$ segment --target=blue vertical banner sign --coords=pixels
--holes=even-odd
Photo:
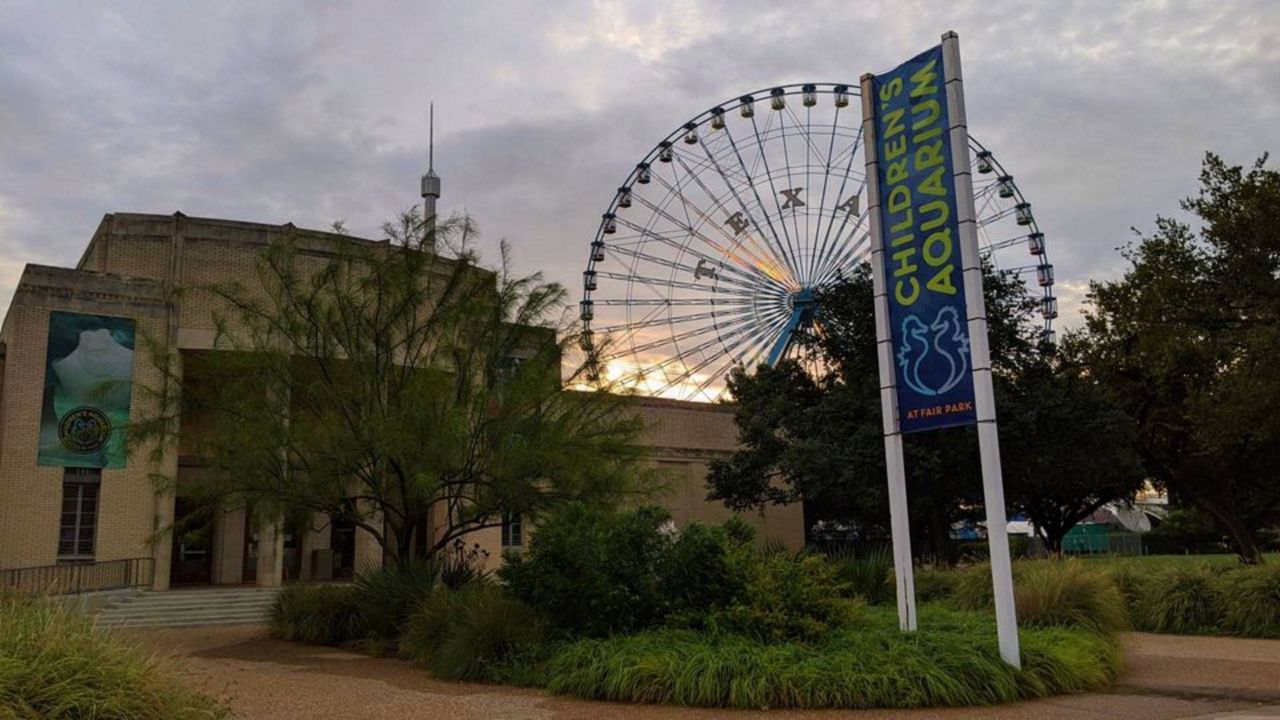
[[[873,76],[873,95],[877,172],[881,212],[882,255],[901,433],[909,433],[977,422],[952,151],[942,47],[927,50],[889,72]]]

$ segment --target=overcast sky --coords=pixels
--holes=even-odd
[[[887,70],[954,29],[961,35],[971,133],[998,154],[1034,207],[1055,264],[1068,324],[1088,279],[1112,276],[1122,267],[1115,249],[1195,190],[1202,153],[1212,149],[1238,164],[1280,147],[1280,4],[1273,0],[1194,2],[797,1],[477,2],[73,2],[0,0],[0,308],[5,308],[25,262],[74,266],[103,214],[115,211],[189,214],[322,228],[341,218],[355,235],[376,236],[380,223],[417,200],[418,177],[426,166],[428,101],[436,101],[436,168],[443,179],[442,211],[467,210],[479,221],[490,259],[501,237],[512,242],[521,269],[539,269],[577,290],[587,247],[612,190],[656,141],[697,112],[746,91],[782,83],[812,80],[856,82],[862,72]]]

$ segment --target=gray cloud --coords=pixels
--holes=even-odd
[[[538,269],[574,288],[598,218],[613,189],[649,147],[679,123],[717,102],[755,88],[808,79],[854,81],[863,71],[887,69],[952,27],[962,33],[971,128],[1016,175],[1047,234],[1068,311],[1089,278],[1110,276],[1121,266],[1114,249],[1194,190],[1201,154],[1209,148],[1242,163],[1280,145],[1280,52],[1266,37],[1280,28],[1280,6],[1267,2],[896,2],[879,3],[715,1],[631,3],[585,0],[555,3],[176,4],[20,2],[7,4],[0,30],[0,307],[5,306],[24,262],[74,264],[103,212],[173,212],[322,227],[342,217],[356,233],[373,234],[381,222],[416,200],[416,178],[425,165],[427,102],[437,101],[437,169],[445,180],[443,207],[471,212],[486,232],[488,254],[502,236],[513,242],[521,269]]]

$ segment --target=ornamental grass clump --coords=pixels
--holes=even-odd
[[[858,552],[849,547],[839,547],[823,551],[822,555],[836,566],[838,579],[847,584],[850,592],[871,604],[884,604],[892,601],[896,595],[893,578],[893,559],[891,548],[880,544]]]
[[[1099,688],[1111,683],[1122,669],[1122,656],[1113,638],[1080,628],[1048,628],[1023,630],[1023,668],[1018,671],[1000,660],[993,624],[985,614],[960,612],[925,606],[921,608],[921,631],[909,634],[900,633],[891,609],[875,609],[867,626],[835,632],[819,643],[765,643],[740,635],[715,635],[668,630],[573,643],[557,654],[550,664],[548,688],[557,693],[614,701],[739,708],[903,708],[937,706],[983,705]]]
[[[1222,628],[1231,633],[1250,637],[1271,638],[1280,637],[1280,563],[1274,562],[1238,569],[1222,577],[1223,591],[1220,597],[1223,612],[1221,622]]]
[[[363,623],[360,617],[361,605],[355,588],[347,585],[324,585],[290,584],[281,589],[275,596],[268,615],[269,631],[273,636],[288,640],[317,644],[338,645],[357,640],[363,636]]]
[[[185,686],[175,672],[114,634],[94,628],[88,617],[33,598],[18,597],[0,592],[0,718],[93,718],[103,720],[187,720],[229,717],[229,710],[216,701]]]
[[[1152,575],[1145,583],[1141,598],[1135,610],[1135,625],[1141,630],[1160,633],[1191,634],[1214,632],[1221,623],[1222,601],[1219,576],[1206,566],[1169,566]]]
[[[1129,629],[1129,619],[1123,596],[1111,577],[1103,571],[1087,567],[1078,560],[1053,561],[1048,560],[1024,563],[1015,579],[1015,599],[1018,617],[1025,625],[1042,627],[1061,626],[1082,626],[1104,634]]]
[[[1044,560],[1017,563],[1014,568],[1014,588],[1017,617],[1020,625],[1034,627],[1081,626],[1102,633],[1110,633],[1125,629],[1130,625],[1124,599],[1111,577],[1101,570],[1087,567],[1079,560]],[[984,564],[962,572],[957,581],[954,598],[959,607],[974,610],[989,608],[994,604],[990,565]]]
[[[545,616],[493,586],[472,585],[457,590],[441,587],[429,595],[411,615],[399,643],[400,655],[423,664],[438,678],[449,680],[503,682],[521,685],[541,685],[542,667],[551,648],[551,626]]]

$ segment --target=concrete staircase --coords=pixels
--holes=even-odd
[[[166,627],[265,623],[269,608],[275,596],[277,588],[233,587],[188,588],[163,592],[146,591],[104,606],[96,616],[96,623],[101,626],[122,627]]]

